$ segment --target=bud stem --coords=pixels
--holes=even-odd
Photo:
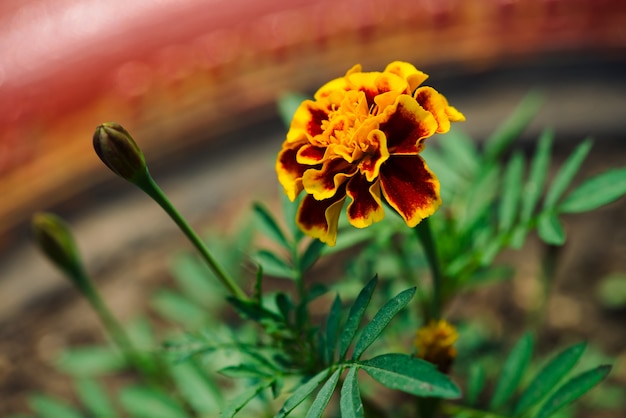
[[[144,177],[134,182],[138,187],[152,198],[171,218],[192,243],[200,253],[218,279],[227,289],[233,296],[241,300],[247,300],[247,296],[238,285],[219,264],[211,254],[207,247],[169,200],[147,171]]]
[[[440,319],[441,313],[442,295],[442,291],[441,287],[443,283],[443,279],[436,247],[433,237],[429,220],[429,218],[425,218],[414,228],[418,238],[422,246],[431,271],[433,286],[431,301],[430,318],[426,318],[426,322],[433,319]]]

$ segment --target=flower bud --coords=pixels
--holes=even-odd
[[[86,286],[81,262],[77,247],[70,231],[65,222],[57,216],[49,213],[36,213],[32,219],[32,227],[36,241],[40,248],[47,257],[70,278],[79,289],[85,290]]]
[[[147,175],[147,168],[144,156],[141,150],[128,132],[121,125],[112,122],[102,124],[97,127],[93,137],[93,145],[96,152],[100,159],[115,173],[119,176],[133,183],[142,180]]]

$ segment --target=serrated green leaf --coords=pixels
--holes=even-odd
[[[309,269],[318,259],[326,246],[326,244],[316,239],[313,239],[306,248],[300,259],[301,271],[305,271]]]
[[[165,288],[161,288],[152,296],[150,302],[153,308],[164,318],[187,327],[196,327],[202,324],[207,318],[205,310],[191,301],[183,295]]]
[[[269,380],[267,381],[263,381],[259,384],[248,388],[243,392],[230,401],[227,407],[220,413],[220,418],[232,418],[242,409],[253,399],[261,393],[265,389],[272,385],[273,381]]]
[[[572,153],[564,163],[556,174],[546,194],[544,204],[544,208],[551,209],[555,207],[559,199],[568,187],[575,176],[578,172],[584,160],[592,147],[592,141],[589,138],[580,144]]]
[[[484,387],[485,381],[485,370],[483,366],[479,364],[474,364],[470,367],[469,372],[467,386],[467,404],[470,406],[475,406]]]
[[[521,217],[522,221],[527,222],[532,216],[533,211],[540,199],[545,183],[550,164],[551,150],[554,134],[552,130],[544,130],[539,138],[537,147],[531,163],[529,176],[524,188],[524,196],[521,203]]]
[[[189,298],[198,304],[204,307],[214,306],[217,302],[222,300],[221,296],[221,292],[217,291],[216,281],[212,280],[213,273],[210,271],[209,267],[193,255],[189,253],[182,253],[175,256],[170,267],[173,276],[182,292]]]
[[[501,198],[499,208],[499,222],[498,226],[500,231],[508,231],[512,226],[518,214],[520,201],[522,193],[522,182],[524,167],[524,159],[521,153],[516,152],[511,159],[505,170],[502,186]]]
[[[240,364],[223,368],[218,371],[222,375],[233,378],[265,378],[270,377],[266,372],[260,369],[257,365],[249,364]]]
[[[363,317],[365,311],[370,302],[374,290],[378,281],[377,275],[373,279],[371,279],[361,291],[355,300],[350,310],[340,338],[340,358],[344,360],[348,349],[354,338]]]
[[[296,272],[289,262],[285,260],[273,252],[266,250],[260,250],[252,257],[254,261],[261,265],[265,274],[279,278],[295,279],[297,275]]]
[[[361,399],[357,376],[358,371],[358,367],[354,366],[350,367],[342,386],[340,397],[340,410],[342,418],[364,418],[364,411],[363,404]]]
[[[489,405],[492,410],[499,408],[510,398],[518,386],[529,363],[533,349],[534,341],[531,334],[527,333],[522,336],[513,348],[504,364],[492,398]]]
[[[538,112],[543,100],[542,96],[534,91],[525,96],[511,115],[489,136],[485,142],[484,150],[486,158],[492,161],[495,161],[526,128],[534,117]]]
[[[33,395],[29,397],[28,402],[31,409],[41,418],[57,418],[61,417],[66,418],[84,418],[78,411],[59,399],[46,395]]]
[[[112,348],[104,346],[95,346],[91,347],[82,347],[69,350],[64,350],[55,362],[55,367],[64,372],[75,376],[88,377],[101,375],[121,370],[126,366],[125,360],[121,354]]]
[[[128,414],[135,418],[189,418],[184,409],[178,402],[169,395],[162,391],[153,387],[135,386],[131,386],[122,389],[119,395],[119,401]]]
[[[118,416],[112,403],[103,387],[96,381],[92,379],[83,378],[75,381],[75,386],[76,392],[81,402],[93,418],[109,418]]]
[[[569,380],[554,393],[550,397],[542,406],[537,414],[536,418],[548,418],[565,406],[581,397],[604,379],[611,370],[611,366],[607,365],[603,365],[579,374]]]
[[[558,206],[558,211],[565,213],[577,213],[590,211],[612,202],[623,196],[626,192],[626,168],[610,170],[589,179],[584,182],[569,194]]]
[[[359,338],[356,343],[352,358],[354,360],[358,360],[363,353],[376,339],[397,313],[408,304],[416,292],[416,288],[414,287],[401,292],[382,306],[380,310],[376,313],[372,319],[364,328]]]
[[[279,311],[287,324],[291,320],[291,313],[294,307],[293,303],[291,300],[290,296],[282,292],[278,292],[275,298],[277,307]]]
[[[279,115],[285,127],[289,127],[292,119],[296,111],[300,105],[303,101],[309,99],[308,97],[300,93],[292,92],[287,92],[279,96],[277,103]]]
[[[253,212],[258,222],[259,229],[269,238],[280,245],[288,251],[291,247],[286,237],[274,216],[270,213],[268,209],[259,203],[253,203]]]
[[[229,296],[227,299],[240,315],[245,318],[253,320],[257,322],[268,321],[282,323],[282,318],[277,314],[264,308],[255,302],[240,300]]]
[[[514,409],[514,415],[517,416],[521,415],[533,406],[538,405],[541,400],[553,389],[566,374],[570,372],[577,362],[584,351],[586,347],[586,343],[579,343],[564,350],[545,366],[542,369],[535,377],[522,394]]]
[[[330,369],[325,369],[314,376],[306,382],[298,387],[298,389],[292,393],[283,405],[276,416],[276,418],[284,418],[310,395],[323,380],[327,378],[330,373]]]
[[[202,414],[207,414],[216,411],[222,407],[222,399],[219,388],[209,378],[192,360],[170,366],[170,373],[179,392],[188,404],[192,407],[195,412]]]
[[[337,344],[341,314],[341,308],[342,306],[340,297],[337,295],[330,310],[326,323],[326,358],[329,363],[333,362]]]
[[[566,236],[562,225],[555,212],[548,211],[540,214],[537,223],[537,231],[541,239],[548,244],[555,245],[561,245],[565,242]]]
[[[438,371],[434,365],[416,357],[404,354],[391,353],[378,356],[371,359],[359,362],[359,366],[378,382],[389,388],[403,391],[418,396],[443,398],[448,399],[457,399],[460,395],[460,389],[444,374]]]
[[[467,202],[464,206],[461,213],[459,213],[459,230],[463,232],[475,227],[478,220],[482,218],[492,211],[493,203],[495,197],[498,191],[498,186],[500,178],[500,171],[497,165],[485,166],[471,185],[467,194],[468,198]]]
[[[321,388],[306,414],[306,418],[320,418],[328,404],[338,382],[340,375],[343,370],[340,368],[334,372]]]

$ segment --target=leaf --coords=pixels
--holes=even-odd
[[[537,231],[541,239],[548,244],[555,245],[562,245],[565,241],[566,238],[565,233],[556,213],[549,211],[540,214],[537,224]]]
[[[530,228],[529,222],[536,207],[541,197],[550,164],[550,152],[554,135],[552,130],[544,130],[539,139],[537,147],[530,166],[530,174],[524,186],[523,196],[521,201],[520,220],[520,224],[515,227],[512,233],[511,240],[511,245],[513,248],[520,249],[524,243],[526,235]]]
[[[364,328],[355,346],[352,359],[357,361],[363,353],[375,340],[398,312],[407,305],[414,295],[416,291],[415,287],[406,290],[400,293],[390,300],[379,310],[368,324]]]
[[[227,299],[239,314],[244,318],[253,320],[257,322],[267,321],[279,323],[283,322],[281,317],[277,314],[264,308],[258,304],[251,301],[240,300],[233,297],[227,297]]]
[[[491,410],[501,407],[511,396],[519,384],[528,365],[530,360],[534,344],[532,335],[526,332],[519,340],[513,348],[504,364],[492,398],[489,405]]]
[[[603,380],[607,376],[611,369],[611,365],[602,365],[588,371],[578,374],[563,385],[554,393],[550,397],[542,406],[537,414],[536,418],[545,418],[549,417],[566,405],[578,399]]]
[[[517,416],[521,415],[529,409],[539,403],[559,382],[566,374],[570,372],[577,362],[584,351],[586,347],[586,343],[579,343],[564,350],[545,366],[541,370],[535,377],[522,394],[514,409],[513,415]]]
[[[314,376],[306,382],[298,387],[299,388],[288,397],[276,416],[276,418],[284,418],[310,395],[323,380],[327,378],[330,373],[330,369],[325,369]]]
[[[259,384],[248,388],[243,392],[230,401],[228,406],[220,413],[220,418],[231,418],[234,416],[242,409],[253,399],[259,394],[273,383],[272,379],[271,380],[263,381]]]
[[[290,263],[280,257],[276,254],[268,250],[260,250],[254,255],[252,257],[254,261],[261,265],[265,274],[279,278],[283,278],[294,279],[296,276],[296,272]]]
[[[365,311],[370,302],[374,290],[378,282],[377,275],[372,279],[371,279],[361,291],[355,300],[350,310],[340,338],[340,358],[344,360],[348,349],[353,340],[362,319]]]
[[[556,174],[546,194],[544,204],[544,208],[551,209],[555,207],[558,200],[562,195],[570,184],[590,150],[593,142],[588,138],[580,144],[572,153],[564,163]]]
[[[325,409],[328,404],[336,386],[338,382],[340,375],[344,371],[340,368],[334,372],[321,388],[306,414],[306,418],[317,418],[321,417]]]
[[[497,129],[493,134],[489,136],[485,142],[484,149],[485,156],[488,160],[495,161],[524,130],[529,124],[532,119],[538,112],[543,100],[542,96],[534,91],[525,96],[514,111]]]
[[[181,405],[171,397],[164,392],[153,387],[131,386],[121,390],[119,397],[119,401],[128,414],[135,418],[189,418]]]
[[[475,363],[470,367],[469,372],[467,387],[467,402],[469,406],[475,406],[484,387],[485,381],[485,370],[483,366]]]
[[[259,203],[253,203],[253,210],[255,217],[258,221],[259,228],[266,236],[286,249],[289,250],[291,247],[280,226],[272,214],[264,206]]]
[[[459,129],[452,129],[437,141],[442,150],[446,155],[446,159],[457,171],[466,176],[470,176],[475,173],[480,164],[480,158],[473,140],[465,133]]]
[[[101,375],[121,370],[126,366],[126,362],[121,354],[112,348],[104,346],[95,346],[93,347],[86,347],[76,348],[69,350],[63,350],[61,354],[55,363],[56,368],[71,375],[84,377]]]
[[[216,292],[217,287],[212,279],[213,274],[210,270],[207,265],[201,262],[193,255],[189,253],[183,253],[176,255],[170,268],[175,279],[182,292],[189,298],[198,304],[204,307],[214,306],[215,303],[222,300],[220,292]]]
[[[222,405],[222,398],[219,389],[200,368],[192,361],[180,363],[170,366],[170,374],[179,392],[188,404],[192,407],[194,411],[201,414],[213,412],[219,409]]]
[[[81,402],[94,418],[108,418],[118,416],[112,403],[103,387],[96,381],[92,379],[83,378],[75,381],[75,386],[76,392]]]
[[[539,138],[537,147],[530,166],[530,173],[524,189],[524,198],[522,199],[521,218],[524,221],[528,221],[531,217],[534,210],[541,196],[544,186],[550,164],[550,155],[554,134],[552,130],[544,130]]]
[[[206,311],[201,307],[195,304],[182,294],[161,287],[151,298],[151,305],[162,317],[171,321],[189,328],[197,327],[207,320]]]
[[[341,315],[341,306],[342,306],[340,297],[337,295],[330,310],[326,323],[326,356],[328,363],[333,363],[337,343]]]
[[[33,395],[29,397],[29,407],[37,414],[39,418],[57,418],[61,417],[66,418],[83,418],[79,412],[65,403],[53,397],[46,395]]]
[[[380,383],[389,388],[403,391],[417,396],[434,397],[449,399],[454,399],[460,397],[460,389],[451,381],[449,377],[438,371],[434,365],[416,357],[404,354],[391,353],[378,356],[358,363],[369,375]]]
[[[233,378],[265,378],[270,377],[266,372],[260,369],[257,365],[251,364],[240,364],[238,365],[228,366],[219,370],[219,373],[225,376]]]
[[[569,213],[578,213],[593,210],[616,200],[623,196],[626,192],[626,168],[610,170],[585,181],[565,198],[558,207],[558,212]]]
[[[303,272],[307,270],[317,261],[320,256],[322,252],[326,247],[326,244],[314,238],[309,244],[301,257],[300,262],[300,268]]]
[[[358,368],[354,366],[350,367],[342,386],[340,397],[340,410],[342,418],[364,418],[364,412],[359,389],[357,376]]]
[[[524,168],[524,160],[522,154],[517,152],[512,157],[505,171],[502,186],[502,195],[499,207],[499,228],[502,232],[507,231],[511,228],[518,214],[520,200],[522,193],[522,180]]]

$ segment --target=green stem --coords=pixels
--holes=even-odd
[[[135,183],[157,203],[160,205],[192,243],[200,253],[207,263],[218,279],[234,297],[243,300],[248,300],[247,296],[237,284],[217,262],[202,241],[172,204],[149,174],[141,181]]]
[[[433,289],[430,314],[432,319],[439,319],[441,314],[442,296],[442,289],[443,279],[442,275],[436,247],[433,237],[429,220],[429,218],[424,218],[415,228],[415,230],[424,250],[432,275]]]
[[[134,347],[130,339],[118,320],[114,316],[87,275],[83,270],[76,273],[81,293],[84,295],[100,319],[107,333],[111,338],[115,344],[122,352],[128,363],[145,376],[151,379],[161,379],[159,368],[153,361],[154,360],[141,355],[138,350]]]

